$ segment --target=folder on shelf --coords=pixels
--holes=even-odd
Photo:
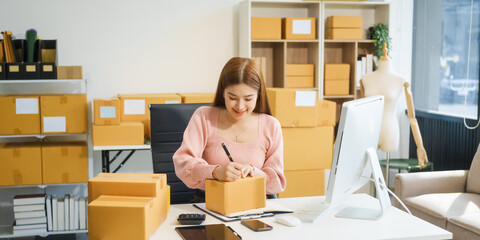
[[[15,56],[11,39],[12,32],[8,31],[4,31],[2,32],[3,36],[3,45],[5,53],[6,61],[8,63],[12,63],[16,62]]]

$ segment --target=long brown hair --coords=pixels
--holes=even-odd
[[[260,113],[264,113],[271,115],[270,107],[269,107],[264,80],[259,66],[253,59],[247,58],[234,57],[229,60],[222,69],[218,83],[214,101],[212,105],[216,107],[225,107],[224,90],[229,86],[237,84],[244,83],[253,88],[258,89],[258,95],[256,105],[253,112]]]

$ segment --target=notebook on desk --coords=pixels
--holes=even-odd
[[[267,206],[263,208],[253,209],[245,211],[237,212],[226,215],[221,214],[217,212],[207,209],[205,203],[197,203],[193,204],[193,206],[221,220],[225,222],[250,219],[273,216],[273,215],[283,213],[293,213],[293,210],[276,203],[267,201],[266,205]]]

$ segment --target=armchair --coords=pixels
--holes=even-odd
[[[395,192],[400,199],[401,199],[414,215],[453,233],[453,239],[480,239],[480,146],[479,146],[472,162],[469,170],[456,170],[431,172],[401,173],[396,175],[394,180]],[[395,206],[399,207],[399,202],[394,202]]]

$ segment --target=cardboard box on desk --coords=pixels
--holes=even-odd
[[[252,17],[251,20],[251,39],[281,39],[282,37],[282,19],[279,17]]]
[[[83,79],[82,68],[82,66],[57,66],[57,79]]]
[[[119,125],[120,123],[120,99],[116,98],[112,98],[114,99],[94,99],[94,124],[97,125]]]
[[[166,187],[166,174],[121,174],[117,173],[105,174],[102,173],[88,181],[89,202],[91,202],[101,195],[135,196],[146,197],[166,197],[167,188]]]
[[[0,143],[0,186],[25,185],[31,185],[42,184],[42,170],[41,147],[41,143]]]
[[[250,177],[242,178],[232,182],[228,182],[211,179],[207,179],[205,182],[206,208],[225,215],[228,214],[252,209],[261,208],[266,206],[266,196],[265,177],[261,176]]]
[[[182,101],[182,103],[213,103],[214,97],[215,97],[215,93],[178,93],[179,96],[180,94]]]
[[[317,126],[335,126],[336,124],[336,102],[331,101],[327,100],[317,100]]]
[[[41,132],[46,134],[53,133],[88,133],[87,118],[87,98],[85,94],[71,95],[60,95],[42,96],[40,97],[41,115]]]
[[[104,146],[127,145],[140,145],[144,144],[144,125],[139,122],[123,122],[118,125],[92,125],[93,137],[93,146]]]
[[[313,170],[291,171],[285,171],[285,176],[287,180],[287,185],[286,189],[282,192],[278,194],[278,198],[300,197],[309,196],[319,196],[324,195],[325,185],[325,172],[324,168],[319,170]]]
[[[86,183],[88,180],[88,153],[87,144],[84,142],[72,142],[68,143],[42,143],[42,161],[43,183],[46,184],[75,183]]]
[[[300,170],[323,169],[330,168],[333,155],[334,132],[333,126],[325,126],[323,127],[301,128],[282,128],[284,144],[284,167],[286,171],[291,170]]]
[[[89,239],[116,240],[121,240],[140,239],[147,240],[157,229],[166,218],[165,199],[157,197],[143,197],[121,196],[111,196],[103,195],[88,204],[88,221]]]
[[[316,39],[316,18],[305,18],[291,17],[287,17],[282,19],[283,27],[283,38],[286,39],[311,40]]]
[[[312,127],[316,126],[316,91],[307,91],[290,89],[276,88],[267,88],[267,94],[272,114],[272,115],[278,119],[282,127]]]
[[[40,134],[40,111],[39,96],[0,96],[0,119],[0,135],[10,135],[33,134]]]

